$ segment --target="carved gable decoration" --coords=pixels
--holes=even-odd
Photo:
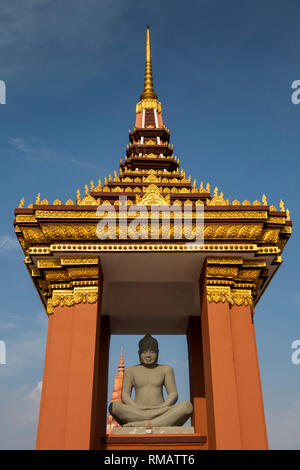
[[[137,195],[136,198],[136,203],[144,205],[166,205],[170,204],[170,196],[168,195],[164,198],[161,194],[158,187],[156,185],[152,184],[147,187],[147,188],[143,197],[143,198]]]

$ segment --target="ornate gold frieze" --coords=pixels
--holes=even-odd
[[[267,219],[268,217],[267,211],[252,211],[248,210],[250,211],[205,211],[205,219]]]
[[[242,265],[244,261],[242,257],[211,257],[207,258],[207,263],[210,264],[222,264],[220,265],[232,264],[236,265],[237,264]]]
[[[16,217],[16,221],[17,223],[26,222],[37,222],[35,215],[31,214],[17,214]]]
[[[251,309],[253,306],[253,299],[252,292],[251,290],[237,289],[232,289],[231,292],[231,304],[240,306],[244,304],[245,306],[250,305]]]
[[[46,234],[42,232],[41,228],[39,227],[22,227],[22,231],[26,244],[37,243],[44,243],[49,241]]]
[[[221,302],[223,303],[227,301],[227,302],[231,303],[231,291],[230,286],[207,286],[206,291],[207,289],[207,299],[209,303],[212,302],[218,303]]]
[[[243,267],[254,267],[252,268],[261,267],[265,267],[266,265],[266,261],[264,260],[258,260],[260,259],[253,260],[249,260],[245,259],[247,260],[243,260]]]
[[[98,278],[98,269],[99,268],[95,267],[81,266],[83,267],[69,267],[67,268],[68,278],[71,279],[86,278],[90,279],[94,278]]]
[[[280,229],[268,229],[263,231],[260,238],[259,237],[259,241],[266,243],[270,243],[275,244],[277,243],[280,231]]]
[[[238,274],[238,267],[216,266],[208,266],[207,269],[207,276],[215,277],[236,278]]]
[[[222,302],[223,303],[227,302],[231,305],[249,305],[253,309],[253,298],[252,291],[247,289],[233,289],[229,286],[207,286],[207,300],[210,304],[211,302],[218,303]]]
[[[87,211],[67,211],[63,210],[59,211],[44,210],[46,211],[41,210],[37,210],[35,213],[37,219],[47,218],[72,219],[82,219],[99,218],[98,214],[97,216],[96,207],[95,210]]]
[[[50,282],[54,282],[67,281],[68,279],[68,274],[66,271],[60,270],[54,270],[56,271],[51,270],[47,270],[44,274],[47,281]]]
[[[95,239],[97,238],[96,229],[96,225],[69,224],[69,225],[65,224],[53,225],[55,224],[43,225],[42,230],[45,237],[45,240],[52,239]]]
[[[54,308],[58,306],[72,306],[81,303],[93,303],[97,302],[98,298],[98,287],[76,287],[72,290],[64,290],[66,291],[58,290],[53,290],[52,295],[47,302],[47,314],[54,314]]]
[[[286,219],[287,218],[283,217],[272,216],[268,218],[268,223],[272,223],[285,224]]]
[[[244,269],[239,271],[237,278],[240,280],[252,281],[256,281],[257,280],[259,276],[261,271],[260,270],[252,269]]]
[[[204,230],[204,239],[226,239],[239,240],[241,239],[256,240],[263,231],[263,226],[259,224],[231,224],[217,225],[215,224],[205,225]]]
[[[44,268],[42,269],[53,268],[60,268],[61,266],[61,264],[60,259],[54,258],[50,259],[39,259],[37,260],[37,264],[38,268]]]
[[[63,265],[98,265],[99,259],[96,257],[62,257],[60,261],[62,266]]]
[[[156,109],[158,113],[161,113],[162,111],[162,103],[155,99],[144,99],[137,103],[136,108],[136,112],[137,114],[142,112],[144,108],[145,109]]]

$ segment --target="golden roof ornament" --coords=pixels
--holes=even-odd
[[[285,208],[284,203],[281,199],[280,202],[280,210],[283,212],[285,212]]]
[[[19,206],[19,208],[23,208],[24,206],[25,200],[23,197],[20,201]]]
[[[150,184],[146,189],[143,198],[141,198],[138,194],[136,197],[136,202],[137,204],[146,205],[166,205],[170,204],[170,195],[166,195],[165,199],[161,194],[158,187],[154,184]]]
[[[229,200],[224,200],[224,196],[222,191],[219,196],[218,193],[218,187],[215,187],[214,194],[213,198],[209,201],[208,199],[207,201],[207,205],[229,205]]]
[[[144,86],[144,90],[140,97],[140,100],[151,99],[157,99],[157,96],[153,88],[152,70],[151,59],[151,53],[150,36],[150,32],[149,27],[147,27],[146,44],[146,56],[145,73]]]

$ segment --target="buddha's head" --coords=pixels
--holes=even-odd
[[[145,365],[146,366],[152,366],[156,364],[158,359],[158,352],[159,354],[158,344],[157,340],[150,335],[151,334],[146,334],[139,342],[139,355],[141,364]]]

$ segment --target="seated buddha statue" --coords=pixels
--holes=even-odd
[[[193,405],[187,400],[175,405],[178,395],[173,368],[167,365],[162,365],[157,363],[159,350],[157,340],[148,334],[139,341],[139,352],[140,364],[126,368],[124,374],[121,398],[121,402],[117,401],[110,403],[109,410],[114,419],[122,426],[127,427],[140,427],[149,426],[154,427],[177,426],[181,426],[191,417],[193,410]],[[167,397],[164,401],[163,387],[165,387]],[[134,388],[135,394],[134,399],[130,398]]]

